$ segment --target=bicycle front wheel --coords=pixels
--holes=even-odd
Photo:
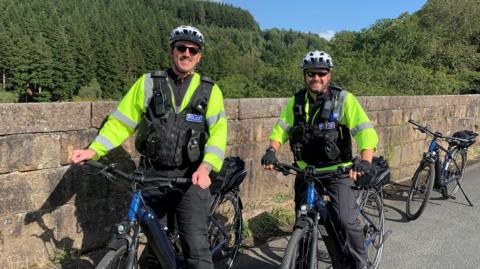
[[[312,238],[312,230],[308,227],[297,227],[294,231],[289,241],[282,261],[281,268],[284,269],[301,269],[312,268],[312,266],[308,264],[310,251],[318,251],[316,250],[310,250],[311,240],[316,240],[316,238]],[[313,268],[317,268],[314,265]]]
[[[431,193],[433,188],[434,180],[434,164],[429,162],[422,162],[420,166],[417,169],[412,180],[410,189],[407,200],[406,207],[406,214],[409,220],[415,220],[421,215],[425,208],[428,202]]]
[[[115,250],[109,250],[101,260],[95,268],[98,269],[126,269],[127,263],[126,265],[128,253],[127,247],[128,246],[124,245],[119,248]]]
[[[455,148],[452,153],[451,158],[449,162],[448,168],[445,175],[445,181],[446,183],[444,187],[447,195],[451,196],[455,195],[459,188],[458,184],[462,182],[463,178],[463,173],[466,165],[467,159],[467,153],[465,149]]]
[[[365,240],[365,244],[368,249],[368,268],[376,269],[379,265],[382,256],[384,245],[384,215],[383,198],[381,190],[372,189],[363,191],[360,203],[360,209],[359,220],[361,221],[363,228]]]
[[[243,229],[241,205],[240,198],[233,193],[227,193],[226,195],[217,199],[212,206],[208,234],[208,238],[213,261],[217,268],[224,268],[228,269],[232,267],[237,254],[241,242]]]

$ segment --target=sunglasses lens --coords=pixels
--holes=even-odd
[[[194,56],[199,52],[199,49],[194,47],[188,47],[184,45],[179,45],[174,47],[180,52],[183,53],[185,53],[188,48],[190,54]]]
[[[329,73],[327,72],[306,72],[306,73],[308,77],[313,78],[317,75],[317,76],[322,77],[326,76]]]

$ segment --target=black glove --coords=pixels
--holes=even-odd
[[[357,178],[356,184],[359,186],[365,186],[369,185],[373,178],[374,174],[374,172],[373,167],[371,163],[365,160],[354,159],[352,168],[354,172],[358,172],[362,174],[362,175]]]
[[[278,161],[276,157],[276,153],[274,149],[273,148],[269,148],[264,155],[261,160],[261,164],[264,165],[269,165],[278,163]]]

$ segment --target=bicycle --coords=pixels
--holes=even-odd
[[[427,152],[424,152],[420,163],[413,176],[406,204],[406,215],[409,220],[414,220],[418,218],[425,209],[430,197],[430,195],[434,187],[440,191],[444,199],[455,199],[456,192],[460,189],[470,206],[474,207],[463,189],[461,185],[463,178],[463,174],[467,160],[467,150],[476,140],[478,134],[468,131],[463,131],[468,133],[464,138],[460,137],[463,132],[458,132],[451,136],[446,136],[439,132],[434,132],[411,119],[407,122],[415,126],[413,128],[432,137]],[[444,148],[438,141],[444,141],[448,143],[448,148]],[[444,157],[442,162],[440,158],[440,151],[444,152]]]
[[[315,171],[313,167],[309,166],[303,170],[297,167],[283,163],[277,163],[275,169],[286,175],[290,174],[303,176],[307,185],[305,201],[300,208],[300,213],[297,217],[293,233],[288,243],[281,265],[281,269],[290,269],[317,268],[318,233],[320,233],[329,254],[333,268],[348,268],[352,263],[345,241],[342,235],[337,229],[329,209],[329,197],[321,180],[341,176],[345,176],[350,168],[340,168],[334,171]],[[384,245],[384,241],[387,235],[384,231],[383,190],[383,179],[390,174],[389,170],[374,179],[369,186],[359,187],[359,194],[357,200],[358,208],[357,215],[363,225],[365,238],[364,244],[368,249],[368,260],[369,268],[377,268],[380,262]]]
[[[146,177],[138,171],[128,174],[116,168],[115,164],[106,165],[99,162],[90,160],[85,163],[99,169],[98,174],[102,174],[109,180],[119,185],[117,177],[131,181],[132,198],[126,220],[115,225],[113,237],[107,247],[107,252],[95,268],[100,269],[116,269],[120,268],[137,269],[138,263],[139,245],[145,243],[140,241],[142,233],[145,235],[154,254],[163,268],[185,268],[185,263],[182,256],[177,234],[162,225],[151,208],[146,205],[142,197],[142,190],[146,190],[145,183],[155,182],[156,187],[164,187],[168,189],[191,182],[191,178]],[[239,195],[239,186],[247,174],[244,169],[226,179],[215,194],[210,210],[208,238],[213,259],[216,264],[220,262],[220,267],[228,269],[232,267],[242,240],[242,204]]]

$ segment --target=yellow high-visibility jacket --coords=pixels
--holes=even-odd
[[[97,159],[116,147],[122,144],[136,129],[142,118],[142,114],[145,113],[151,99],[153,92],[153,80],[150,73],[148,73],[139,78],[130,89],[120,102],[116,110],[112,112],[96,138],[91,144],[89,148],[95,151]],[[223,95],[218,85],[214,84],[208,103],[205,117],[207,121],[209,136],[205,146],[203,162],[212,167],[213,172],[218,172],[223,164],[227,140],[227,118],[224,110]],[[195,92],[200,85],[201,77],[198,73],[194,73],[185,95],[179,108],[178,113],[182,112],[186,108]],[[176,103],[172,100],[172,107]]]
[[[348,91],[342,90],[339,97],[339,105],[337,106],[338,122],[342,125],[347,126],[355,140],[360,150],[369,149],[377,150],[376,149],[378,142],[378,136],[365,112],[355,97],[350,93]],[[274,126],[271,134],[269,138],[280,143],[282,146],[289,138],[289,130],[294,126],[294,113],[295,95],[288,100],[287,104],[281,113],[277,122]],[[351,164],[350,162],[346,162],[327,167],[317,168],[317,170],[333,170],[339,167]],[[307,122],[309,121],[311,104],[306,99],[304,110]],[[297,161],[297,165],[302,169],[306,167],[308,164],[302,161]],[[313,114],[317,115],[318,113]]]

